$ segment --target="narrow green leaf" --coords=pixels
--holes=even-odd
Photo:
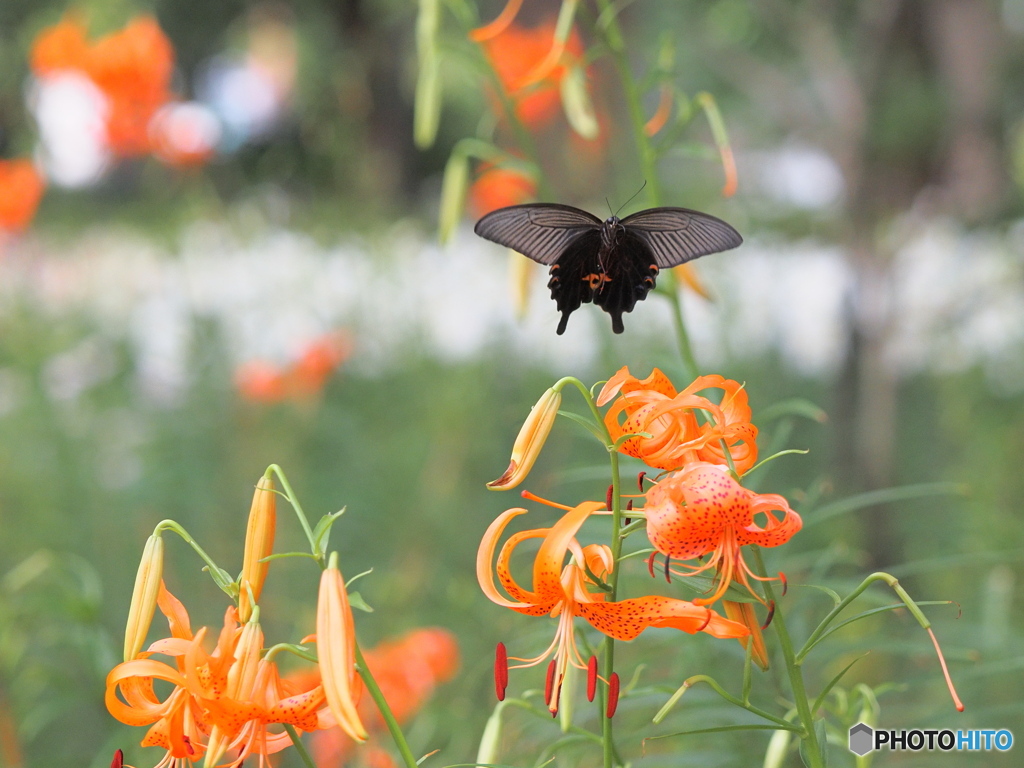
[[[561,80],[561,99],[567,120],[574,131],[583,138],[589,140],[597,139],[599,132],[599,126],[594,111],[586,83],[586,74],[583,66],[572,66]]]
[[[757,412],[756,420],[760,425],[769,422],[784,416],[800,416],[823,424],[828,418],[826,412],[814,403],[802,398],[793,398],[774,403]]]
[[[812,715],[820,709],[824,702],[827,696],[831,691],[852,667],[869,653],[865,653],[853,660],[834,677],[822,691],[816,699],[811,709]]]
[[[351,607],[368,613],[373,613],[374,609],[366,602],[359,592],[352,592],[348,594],[349,603]]]
[[[559,409],[558,414],[580,425],[597,438],[600,442],[604,443],[605,437],[600,427],[591,419],[573,412]],[[607,471],[606,467],[602,467],[603,471]]]
[[[804,527],[806,528],[844,514],[873,506],[907,500],[937,496],[966,495],[967,489],[965,485],[952,482],[933,482],[886,488],[862,493],[827,504],[807,514],[804,520]]]
[[[450,156],[443,175],[440,200],[439,221],[439,239],[442,244],[447,243],[453,234],[462,216],[468,187],[470,169],[468,156],[457,148]]]

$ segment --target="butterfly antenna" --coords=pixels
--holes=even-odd
[[[613,215],[617,216],[619,211],[620,211],[634,199],[643,191],[647,184],[647,180],[645,180],[641,186],[634,195],[631,196]]]
[[[614,216],[615,214],[612,210],[608,199],[606,196],[605,201],[606,199],[606,204],[608,208],[611,215]]]

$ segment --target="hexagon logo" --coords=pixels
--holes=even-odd
[[[873,750],[873,729],[861,721],[849,729],[849,750],[855,754],[862,757]]]

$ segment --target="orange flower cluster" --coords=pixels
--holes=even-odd
[[[680,393],[658,368],[641,381],[622,368],[607,382],[596,400],[601,406],[615,399],[605,416],[605,423],[613,440],[624,439],[619,450],[669,474],[647,491],[645,508],[648,537],[656,550],[667,557],[685,560],[712,555],[705,563],[673,572],[684,577],[714,570],[718,585],[711,596],[694,602],[709,605],[723,596],[734,578],[754,594],[748,579],[758,579],[743,562],[741,547],[750,543],[772,548],[788,541],[801,528],[801,519],[782,496],[757,494],[743,488],[737,480],[757,463],[756,427],[750,423],[751,412],[743,385],[716,375],[700,377]],[[721,391],[718,404],[698,393],[713,389]]]
[[[45,182],[30,160],[0,160],[0,231],[17,232],[24,230],[34,217],[45,188]]]
[[[340,331],[326,334],[314,340],[304,348],[296,361],[287,367],[282,367],[263,361],[252,361],[239,367],[235,375],[235,382],[239,392],[244,398],[254,402],[271,403],[289,400],[307,400],[319,394],[332,374],[351,355],[352,345],[349,335]]]
[[[745,647],[752,642],[754,659],[766,668],[767,654],[753,610],[739,603],[724,600],[727,619],[707,607],[724,596],[734,579],[754,594],[749,579],[763,580],[744,563],[740,548],[750,543],[770,547],[784,543],[801,528],[801,520],[782,496],[757,494],[742,488],[737,479],[757,462],[756,436],[745,391],[739,383],[716,375],[700,377],[679,393],[659,369],[641,381],[622,368],[606,384],[595,401],[597,406],[610,405],[603,419],[617,449],[668,473],[647,492],[645,507],[624,513],[644,517],[650,543],[665,556],[666,575],[691,576],[713,570],[717,582],[710,596],[690,602],[654,595],[622,600],[614,599],[617,563],[609,546],[581,546],[574,536],[593,514],[610,514],[613,507],[612,490],[604,502],[585,502],[573,508],[552,504],[568,511],[552,527],[527,530],[510,536],[493,563],[499,539],[510,520],[527,510],[510,508],[492,523],[478,548],[477,577],[482,590],[492,602],[526,615],[559,617],[558,629],[550,646],[534,658],[509,657],[500,643],[495,666],[496,693],[501,700],[507,684],[508,657],[529,667],[551,658],[544,698],[551,713],[558,711],[561,686],[570,665],[588,671],[588,698],[594,698],[597,663],[594,657],[585,663],[575,643],[574,617],[581,617],[606,636],[628,642],[650,627],[669,627],[692,633],[702,631],[718,638],[737,638]],[[487,487],[501,491],[518,485],[530,471],[559,411],[561,396],[556,385],[540,398],[518,435],[507,471]],[[524,588],[511,575],[510,560],[516,547],[527,538],[543,540],[534,561],[532,590]],[[614,713],[618,682],[614,675],[607,682],[607,715]],[[672,570],[672,558],[687,560],[711,555],[705,563]],[[715,400],[705,395],[709,389],[721,392]],[[524,491],[523,497],[544,501]]]
[[[33,71],[42,77],[69,70],[80,72],[91,80],[107,98],[106,137],[110,149],[117,155],[124,157],[140,156],[151,151],[150,122],[159,109],[171,100],[170,84],[174,65],[174,49],[154,18],[146,16],[134,19],[121,30],[107,35],[92,43],[88,41],[86,27],[79,18],[68,16],[54,26],[43,30],[33,44],[30,61]]]
[[[258,482],[250,511],[241,576],[233,585],[221,584],[238,598],[238,606],[228,607],[213,650],[207,650],[207,627],[193,633],[187,609],[164,585],[162,531],[170,527],[183,533],[174,521],[161,522],[147,543],[138,572],[126,629],[124,662],[116,666],[107,676],[105,702],[110,714],[125,724],[148,727],[141,745],[162,748],[165,755],[156,768],[187,768],[201,760],[206,768],[241,765],[250,755],[266,766],[269,756],[292,744],[286,724],[303,733],[331,729],[336,741],[344,735],[360,743],[369,737],[362,720],[371,713],[357,709],[363,683],[357,672],[355,628],[344,579],[337,565],[337,553],[332,553],[321,575],[316,617],[316,633],[301,641],[317,643],[317,669],[298,677],[282,677],[275,658],[280,646],[265,652],[258,601],[265,580],[276,529],[276,497],[271,468]],[[423,630],[404,641],[378,649],[373,664],[398,680],[381,684],[395,691],[398,713],[406,718],[426,699],[436,682],[451,676],[457,664],[457,648],[451,636],[440,630]],[[140,652],[157,608],[167,619],[171,636],[156,641]],[[224,571],[211,564],[211,569],[223,575]]]
[[[205,627],[193,634],[186,608],[161,584],[158,606],[170,625],[170,637],[157,641],[135,659],[119,664],[108,675],[105,702],[109,712],[122,723],[150,727],[141,745],[161,747],[167,753],[157,767],[183,766],[203,760],[215,733],[220,752],[209,765],[214,765],[227,750],[238,754],[237,764],[250,754],[258,754],[263,758],[290,745],[288,734],[270,729],[271,724],[289,723],[306,732],[325,726],[332,719],[325,710],[324,688],[321,682],[303,689],[281,679],[274,662],[258,658],[263,638],[258,622],[251,621],[239,629],[235,607],[228,608],[214,651],[207,653],[202,644],[207,632]],[[154,680],[166,681],[175,687],[162,701],[154,691]],[[157,654],[173,658],[173,665],[149,658]]]

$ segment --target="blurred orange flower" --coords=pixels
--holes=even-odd
[[[332,374],[351,355],[352,345],[349,335],[342,331],[335,331],[316,338],[303,348],[297,360],[287,367],[280,367],[265,361],[250,361],[240,366],[235,373],[235,384],[242,397],[253,402],[274,403],[290,399],[299,400],[309,399],[319,394]]]
[[[459,667],[459,651],[456,639],[449,631],[439,628],[416,629],[363,652],[366,662],[399,723],[404,725],[429,700],[437,686],[451,679]],[[345,764],[354,747],[354,742],[346,737],[338,727],[319,731],[312,737],[311,750],[314,761],[321,768],[334,768]],[[390,765],[387,752],[375,747],[373,734],[383,732],[386,726],[371,697],[364,692],[357,705],[357,711],[370,732],[372,741],[365,748],[364,761],[369,766]],[[309,685],[300,674],[294,680]]]
[[[605,578],[614,566],[609,548],[602,545],[580,546],[574,536],[590,515],[606,506],[604,502],[585,502],[569,510],[553,527],[528,530],[512,535],[502,548],[496,563],[492,563],[498,540],[511,519],[527,511],[520,508],[507,510],[494,521],[485,533],[478,550],[477,577],[482,590],[492,602],[526,615],[559,617],[559,624],[552,644],[539,655],[528,659],[513,657],[523,667],[536,665],[555,655],[549,667],[545,697],[549,712],[557,712],[561,685],[569,665],[582,669],[587,668],[575,643],[574,618],[583,617],[597,630],[617,640],[632,640],[650,627],[669,627],[692,634],[703,631],[720,638],[736,638],[748,635],[747,627],[688,601],[655,595],[617,601],[607,600],[607,593],[589,589],[598,586],[585,571],[584,563],[597,578]],[[533,566],[533,591],[523,588],[512,578],[509,562],[514,549],[523,541],[532,538],[543,538]],[[493,581],[495,571],[501,585],[512,599],[502,596]],[[573,555],[573,561],[563,566],[567,551]]]
[[[40,32],[33,43],[30,53],[30,66],[37,75],[48,75],[63,70],[75,69],[85,71],[89,65],[89,48],[85,26],[78,17],[68,14],[59,23]]]
[[[527,126],[539,127],[549,122],[558,112],[561,99],[559,87],[570,66],[582,58],[584,51],[582,40],[574,28],[562,48],[555,40],[555,24],[553,20],[534,28],[520,27],[512,24],[504,28],[502,32],[481,42],[485,52],[495,70],[502,85],[514,103],[517,117]]]
[[[738,581],[760,600],[750,587],[749,578],[765,580],[751,572],[742,557],[741,546],[752,544],[771,548],[786,543],[802,526],[801,518],[781,495],[757,494],[742,487],[723,465],[697,462],[657,483],[647,492],[645,507],[648,537],[657,550],[668,557],[685,560],[711,555],[707,561],[697,566],[684,565],[685,572],[672,572],[685,577],[713,569],[718,579],[714,593],[709,597],[693,601],[700,605],[712,604],[723,595],[733,580]]]
[[[87,74],[104,93],[110,101],[107,129],[108,144],[115,153],[124,156],[136,156],[150,152],[149,122],[160,107],[171,99],[170,84],[174,62],[174,48],[153,17],[139,17],[128,24],[123,30],[103,37],[92,46]]]
[[[15,232],[21,231],[26,228],[34,216],[45,189],[45,182],[31,161],[23,159],[17,160],[0,160],[0,230]]]
[[[500,208],[527,202],[536,196],[537,189],[536,184],[530,176],[516,171],[483,163],[479,168],[477,177],[470,190],[470,204],[477,216],[482,216]]]
[[[89,45],[84,24],[74,16],[67,16],[55,26],[43,30],[35,40],[30,56],[32,68],[38,76],[46,76],[61,70],[76,70],[88,77],[98,87],[108,100],[106,135],[108,145],[115,154],[127,157],[145,154],[151,150],[149,124],[156,111],[171,99],[170,83],[174,64],[174,49],[154,18],[147,16],[135,18],[121,30],[108,35]]]
[[[718,375],[701,376],[678,394],[670,380],[656,367],[647,379],[639,380],[624,366],[604,386],[596,401],[601,406],[618,397],[605,415],[605,423],[614,441],[627,434],[646,433],[649,437],[637,436],[625,440],[619,451],[640,459],[650,466],[671,471],[694,461],[728,464],[722,443],[728,446],[729,458],[740,476],[757,462],[757,428],[750,423],[751,412],[743,385]],[[708,389],[722,390],[721,403],[717,404],[697,393]],[[624,412],[626,417],[620,424],[619,416]],[[698,413],[705,420],[699,422]]]

